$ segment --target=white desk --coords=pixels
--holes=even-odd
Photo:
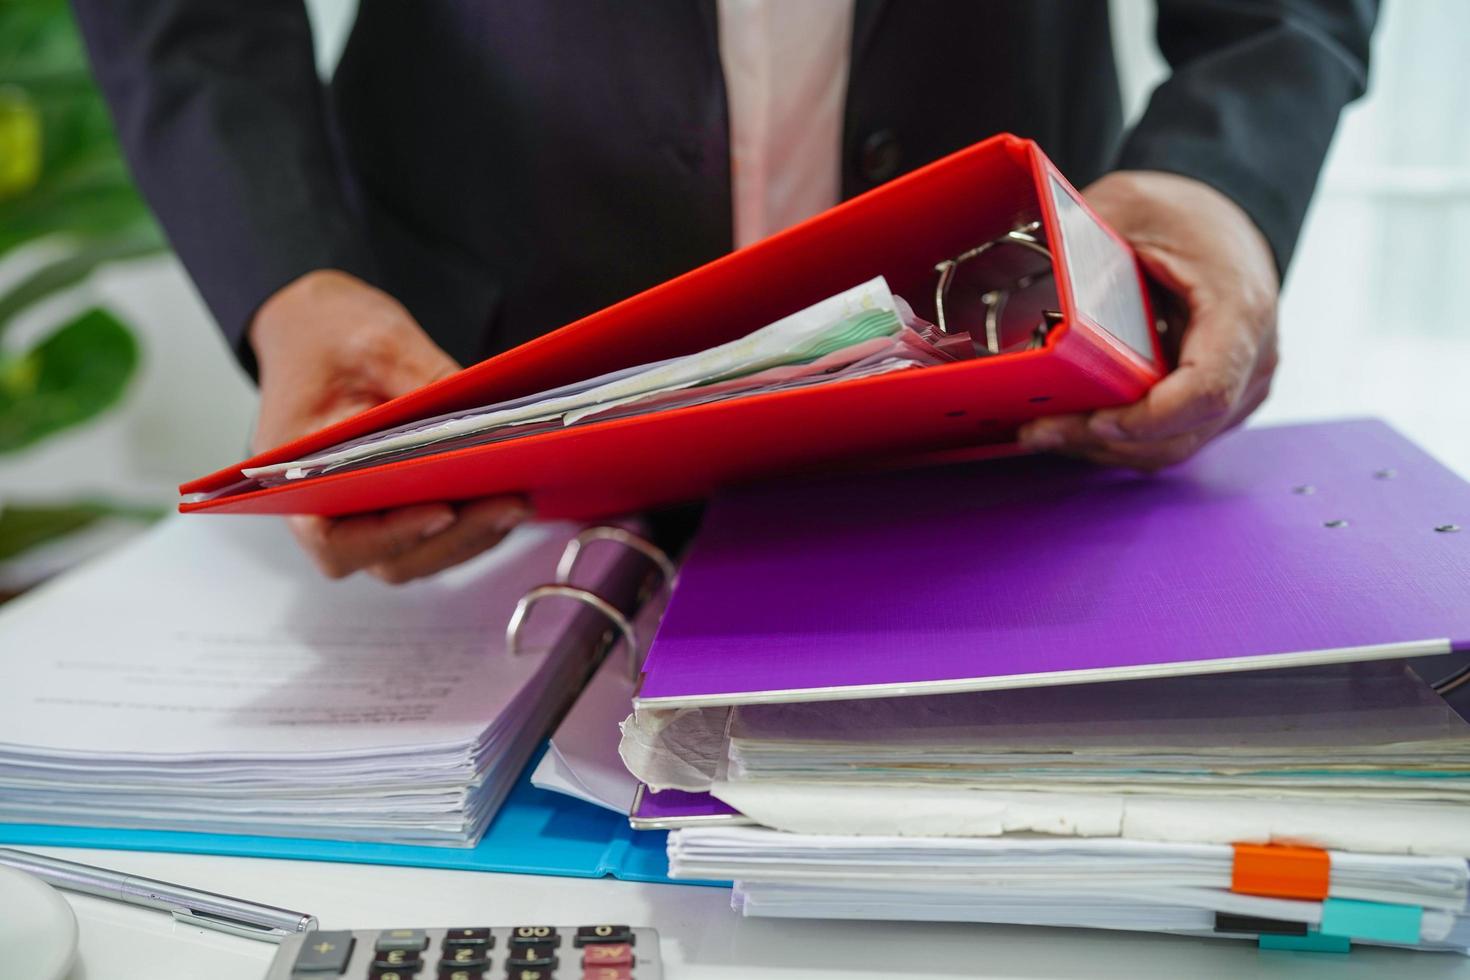
[[[1248,943],[1066,930],[953,925],[810,922],[738,918],[728,907],[728,893],[712,888],[316,863],[49,848],[40,851],[64,858],[179,882],[316,914],[325,928],[621,921],[660,929],[668,980],[867,980],[975,978],[1070,978],[1203,977],[1470,979],[1470,957],[1360,949],[1349,955],[1260,952]],[[86,896],[70,895],[81,929],[81,961],[70,980],[260,980],[275,947],[177,924],[160,914]]]

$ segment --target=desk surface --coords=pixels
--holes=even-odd
[[[480,923],[623,921],[660,929],[668,980],[804,980],[998,978],[1272,977],[1295,978],[1470,978],[1470,957],[1361,949],[1349,955],[1261,952],[1248,943],[1068,930],[929,924],[810,922],[740,918],[728,908],[728,892],[711,888],[415,869],[106,851],[39,849],[55,856],[201,887],[316,914],[325,929]],[[178,924],[163,915],[86,896],[70,895],[81,929],[81,961],[69,980],[260,980],[275,947]]]

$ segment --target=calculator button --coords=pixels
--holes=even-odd
[[[494,937],[489,927],[466,928],[462,927],[446,930],[442,946],[446,949],[453,949],[463,947],[481,947],[488,950],[494,948]]]
[[[630,966],[592,966],[584,969],[581,980],[633,980],[633,974]]]
[[[437,980],[483,980],[486,976],[486,970],[485,966],[475,967],[447,967],[441,966],[437,975]]]
[[[350,960],[355,942],[354,933],[347,931],[317,931],[309,934],[300,949],[293,967],[294,973],[328,974],[342,974]]]
[[[445,950],[439,964],[440,969],[457,967],[462,968],[484,968],[488,963],[489,954],[485,946],[467,946]]]
[[[513,967],[508,970],[507,980],[555,980],[553,968]]]
[[[517,945],[526,944],[548,945],[554,948],[560,944],[560,938],[556,929],[549,926],[519,926],[512,929],[510,936],[510,942]]]
[[[580,947],[589,944],[612,943],[625,943],[632,945],[635,941],[632,929],[626,925],[604,925],[583,926],[578,928],[573,940],[575,946]]]
[[[626,943],[615,944],[595,944],[584,947],[583,962],[584,967],[607,965],[608,966],[632,966],[634,960],[632,946]]]
[[[552,946],[532,946],[527,945],[513,947],[509,950],[506,965],[513,970],[520,967],[543,967],[553,971],[556,967],[558,961]]]
[[[410,974],[418,971],[423,966],[423,960],[421,954],[418,950],[405,949],[390,949],[376,952],[373,960],[372,967],[379,970],[397,970]]]
[[[427,948],[429,941],[426,931],[421,929],[395,929],[380,931],[374,948],[378,951],[384,951],[398,949],[406,950],[421,951]]]
[[[411,969],[382,969],[372,968],[368,974],[369,980],[413,980],[417,972],[417,968]]]

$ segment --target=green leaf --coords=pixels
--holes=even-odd
[[[163,512],[158,509],[121,505],[100,501],[83,501],[69,504],[42,506],[7,504],[0,508],[0,561],[8,560],[36,546],[61,537],[83,528],[103,517],[123,518],[141,523],[151,522],[161,517]]]
[[[148,209],[133,186],[118,148],[107,109],[91,80],[81,43],[67,5],[59,0],[0,0],[0,90],[8,94],[0,103],[0,255],[27,242],[52,235],[95,236],[134,233],[153,225]],[[30,155],[18,157],[5,152],[6,142],[16,142]],[[14,167],[17,173],[8,183],[4,173]]]
[[[0,561],[11,558],[37,545],[83,528],[102,515],[102,511],[96,507],[82,505],[45,508],[7,506],[0,510]]]
[[[85,240],[77,244],[76,250],[67,252],[33,272],[0,296],[0,337],[11,319],[30,306],[54,294],[78,284],[103,264],[139,257],[163,251],[166,246],[156,227],[150,224],[135,233],[96,240]]]
[[[0,454],[22,449],[53,433],[95,417],[119,399],[139,362],[139,349],[131,333],[113,316],[102,309],[92,309],[80,315],[19,357],[0,358]]]
[[[31,189],[38,182],[41,166],[41,123],[38,110],[24,90],[18,87],[0,85],[0,200],[18,195]]]

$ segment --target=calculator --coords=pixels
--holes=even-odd
[[[290,936],[282,942],[265,980],[475,980],[663,980],[658,934],[655,929],[606,924],[572,926],[526,925],[507,927],[398,928],[377,930],[313,931]]]

